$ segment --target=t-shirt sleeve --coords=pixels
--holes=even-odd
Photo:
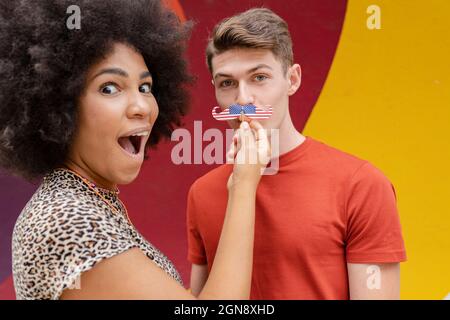
[[[198,212],[196,193],[195,191],[196,183],[194,183],[189,190],[187,208],[187,220],[188,254],[188,259],[191,263],[196,264],[202,265],[207,263],[207,260],[204,246],[202,238],[197,225],[196,215]]]
[[[38,273],[37,277],[43,279],[47,288],[40,288],[45,294],[44,299],[58,299],[66,288],[76,289],[82,287],[81,278],[82,273],[91,269],[101,261],[121,253],[137,245],[132,239],[125,228],[114,217],[107,217],[111,213],[107,210],[96,212],[89,208],[85,208],[85,204],[74,200],[63,207],[52,209],[51,215],[56,219],[48,225],[49,232],[44,235],[40,245],[34,242],[34,249],[38,254],[40,268],[34,271]],[[56,229],[53,233],[52,226]]]
[[[406,254],[397,206],[395,189],[389,180],[384,176],[382,172],[366,161],[353,175],[349,184],[346,209],[347,217],[346,250],[347,263],[390,263],[406,261]]]

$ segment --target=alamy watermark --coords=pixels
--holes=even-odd
[[[381,270],[379,266],[377,265],[371,265],[367,267],[366,272],[369,276],[366,281],[367,288],[370,290],[378,289],[377,290],[381,289]]]
[[[70,30],[80,30],[81,28],[81,10],[79,6],[77,5],[71,5],[67,8],[66,13],[71,15],[66,19],[66,27]]]
[[[218,164],[233,163],[240,160],[231,159],[227,156],[230,152],[233,143],[233,138],[236,133],[235,129],[226,129],[225,134],[220,130],[215,128],[211,128],[203,132],[202,121],[194,121],[194,130],[193,134],[188,130],[184,128],[178,128],[172,132],[171,141],[179,142],[172,148],[171,155],[171,160],[175,165],[188,164]],[[271,148],[270,161],[268,165],[262,172],[263,175],[273,175],[277,173],[279,168],[279,148],[280,142],[278,129],[263,129],[260,133],[268,136],[269,141]],[[256,163],[259,159],[251,156],[246,159],[247,163]],[[246,142],[242,141],[244,149]],[[204,146],[205,142],[208,145]]]
[[[369,30],[380,30],[381,28],[381,10],[379,6],[374,4],[367,7],[366,13],[369,14],[369,15],[366,21],[366,25]]]

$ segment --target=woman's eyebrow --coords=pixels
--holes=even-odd
[[[152,76],[150,72],[149,71],[145,71],[141,73],[140,78],[141,79],[143,79],[149,77],[151,78]]]
[[[97,77],[103,74],[111,74],[118,75],[124,77],[129,77],[128,73],[122,69],[118,68],[106,68],[101,70],[91,78],[91,81]],[[151,73],[149,71],[145,71],[140,74],[140,79],[143,79],[148,77],[152,77]]]
[[[118,68],[108,68],[100,70],[95,76],[93,76],[91,80],[92,80],[99,76],[103,74],[113,74],[118,75],[124,77],[128,77],[128,73],[122,69]]]

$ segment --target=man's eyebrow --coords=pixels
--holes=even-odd
[[[247,71],[247,74],[252,73],[258,70],[259,69],[263,68],[267,68],[271,70],[273,70],[269,65],[265,64],[260,64],[255,67]]]
[[[214,76],[214,80],[215,79],[219,77],[231,77],[231,75],[223,73],[218,73]]]
[[[252,73],[258,70],[259,69],[263,68],[267,68],[271,70],[273,70],[269,65],[265,64],[260,64],[254,67],[255,68],[249,69],[246,73],[248,74]],[[219,77],[232,77],[231,75],[223,73],[218,73],[214,76],[214,80],[215,79]]]

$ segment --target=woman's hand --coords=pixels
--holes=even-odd
[[[237,185],[245,184],[256,189],[261,177],[262,173],[270,160],[271,150],[269,141],[265,130],[260,123],[255,120],[249,121],[251,122],[243,121],[233,138],[233,142],[229,151],[227,154],[227,163],[234,163],[234,167],[233,172],[228,180],[227,186],[228,190]]]

